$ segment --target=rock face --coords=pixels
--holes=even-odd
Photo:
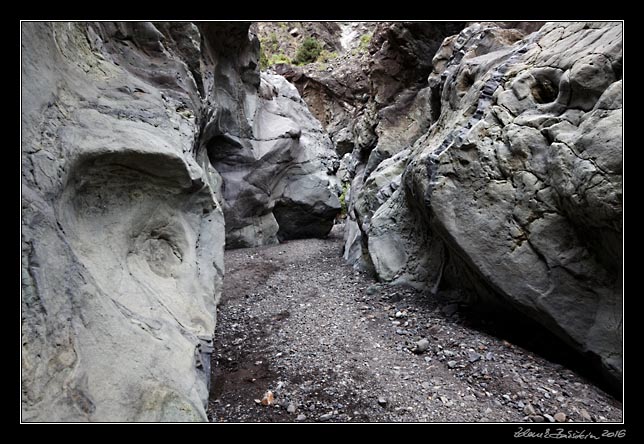
[[[330,144],[305,108],[295,89],[276,76],[261,78],[257,66],[259,41],[248,36],[248,23],[56,23],[22,23],[22,418],[26,421],[205,421],[215,316],[224,271],[223,254],[225,242],[252,243],[248,234],[266,220],[271,232],[257,237],[258,242],[273,242],[278,238],[326,234],[340,204],[328,188],[327,168],[337,168],[337,161],[322,166]],[[224,212],[231,221],[224,230]]]
[[[371,23],[367,22],[358,24],[340,23],[340,40],[345,52],[338,58],[329,61],[323,70],[319,64],[302,67],[278,66],[277,70],[295,84],[315,116],[321,121],[333,140],[338,154],[342,155],[356,148],[363,150],[367,156],[378,141],[377,126],[380,122],[395,120],[392,112],[383,109],[392,105],[402,116],[420,88],[426,85],[432,66],[432,57],[445,38],[462,30],[463,24],[444,22],[437,23],[391,22]]]
[[[197,28],[188,24],[159,27],[150,24],[24,23],[22,30],[22,150],[22,247],[22,383],[23,421],[113,421],[206,420],[204,405],[208,394],[207,381],[217,299],[223,272],[224,221],[214,171],[193,151],[201,105],[199,87],[189,67],[199,66],[200,38]]]
[[[418,131],[403,130],[404,149],[384,161],[374,157],[375,148],[367,160],[353,153],[354,184],[364,183],[352,197],[352,224],[345,252],[350,259],[365,254],[382,280],[428,288],[435,291],[440,287],[464,287],[471,304],[510,307],[535,320],[596,363],[616,387],[622,384],[622,296],[621,292],[622,194],[622,26],[618,23],[550,23],[532,34],[491,24],[476,24],[445,40],[435,56],[428,88],[416,94],[412,107],[421,118]]]
[[[329,52],[337,52],[342,51],[342,32],[344,23],[340,22],[256,22],[251,25],[251,31],[257,34],[262,44],[264,54],[270,59],[273,56],[280,56],[277,60],[292,60],[296,58],[297,51],[304,40],[311,38],[315,39],[323,49]]]
[[[311,115],[296,89],[281,76],[262,74],[259,86],[259,94],[248,94],[244,100],[244,108],[235,117],[214,115],[206,126],[202,140],[212,163],[223,179],[222,190],[225,201],[224,210],[227,229],[226,241],[227,249],[276,243],[280,240],[308,237],[324,237],[331,230],[335,216],[341,210],[337,195],[339,186],[334,174],[339,165],[332,143],[318,121]]]
[[[349,185],[349,218],[346,224],[345,235],[347,242],[344,254],[346,259],[359,269],[372,270],[373,266],[368,251],[368,238],[366,231],[372,213],[394,190],[384,191],[377,197],[367,197],[368,202],[357,203],[359,194],[368,177],[381,162],[404,150],[429,128],[432,116],[425,111],[431,98],[427,80],[432,68],[432,57],[441,44],[444,38],[460,31],[464,24],[447,22],[435,23],[394,23],[382,22],[343,27],[343,46],[350,50],[329,64],[327,69],[320,71],[316,65],[301,67],[279,66],[277,70],[295,84],[314,115],[320,120],[331,137],[338,155],[343,157],[338,174],[340,180]],[[387,172],[386,177],[369,183],[370,188],[388,181],[393,173]],[[387,261],[399,261],[401,255],[388,257]],[[393,188],[401,181],[393,181]]]

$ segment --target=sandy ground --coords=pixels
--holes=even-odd
[[[467,314],[447,296],[431,297],[408,288],[390,287],[352,269],[342,259],[341,226],[336,226],[328,238],[293,241],[274,246],[227,251],[224,291],[219,311],[213,358],[209,416],[213,422],[611,422],[622,420],[622,404],[573,370],[546,358],[526,348],[526,343],[505,333],[502,325],[490,325]],[[258,403],[270,389],[275,400],[270,406]]]

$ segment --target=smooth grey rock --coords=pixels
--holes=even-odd
[[[221,176],[227,232],[227,248],[247,247],[276,243],[280,240],[308,237],[322,237],[328,234],[340,209],[338,196],[339,184],[334,174],[334,162],[339,163],[331,141],[318,122],[310,113],[295,87],[278,75],[262,74],[259,79],[259,91],[248,88],[243,79],[238,79],[236,88],[240,91],[240,106],[237,112],[239,119],[233,119],[230,115],[213,113],[205,128],[201,143],[207,149],[210,160]],[[239,68],[232,66],[225,77],[235,79],[234,74]],[[228,100],[227,96],[218,99]]]
[[[369,32],[372,36],[367,55],[353,57],[347,54],[341,56],[330,71],[320,71],[317,66],[294,67],[278,66],[275,70],[295,84],[312,112],[322,123],[334,142],[336,151],[341,156],[352,153],[353,161],[341,164],[338,176],[344,181],[351,182],[351,188],[345,232],[346,240],[344,256],[356,269],[371,272],[374,264],[382,269],[382,279],[421,287],[416,276],[423,273],[423,261],[427,248],[414,242],[396,243],[401,239],[390,230],[391,219],[385,215],[385,220],[377,222],[383,233],[375,242],[374,248],[382,248],[383,253],[377,257],[392,259],[373,264],[368,251],[370,220],[376,208],[369,202],[357,210],[370,212],[367,217],[354,211],[354,205],[363,185],[381,163],[407,148],[428,129],[433,120],[429,110],[432,99],[429,88],[421,88],[432,68],[432,57],[444,38],[462,29],[463,23],[449,23],[380,22],[382,23],[360,23],[361,33]],[[407,271],[399,267],[406,260],[418,265],[415,269]],[[384,202],[395,189],[395,185],[383,191],[380,198]],[[427,274],[435,274],[438,270],[430,269]],[[410,247],[412,254],[405,254]],[[385,174],[401,174],[391,171]]]
[[[415,347],[412,351],[417,354],[421,354],[425,352],[429,349],[430,343],[428,339],[424,338],[416,342]]]
[[[248,33],[248,23],[55,22],[21,23],[22,51],[21,69],[22,81],[22,419],[28,421],[205,421],[216,306],[222,288],[224,244],[230,247],[274,243],[280,238],[327,235],[339,210],[339,185],[334,175],[339,163],[330,139],[308,110],[295,88],[279,76],[259,76],[259,42]]]
[[[548,421],[552,423],[553,422],[555,422],[555,418],[552,416],[548,414],[543,414],[543,418],[544,416]]]
[[[621,25],[611,24],[572,32],[565,47],[559,40],[549,43],[566,25],[549,24],[505,53],[498,51],[493,55],[500,58],[491,65],[479,64],[477,79],[452,114],[446,106],[436,127],[452,127],[451,132],[426,145],[419,156],[431,172],[431,178],[424,176],[427,170],[410,172],[409,179],[429,185],[422,201],[429,202],[433,228],[478,276],[469,273],[469,280],[486,282],[496,288],[494,298],[500,297],[553,331],[578,350],[599,356],[604,369],[614,381],[621,377],[621,291],[616,284],[616,272],[621,262],[621,112],[613,110],[600,111],[591,109],[615,79],[608,75],[596,85],[586,85],[583,95],[572,80],[578,67],[587,63],[588,55],[621,58]],[[570,105],[566,96],[570,89],[573,103],[579,95],[587,101],[578,126],[568,123],[568,129],[551,139],[544,127],[533,128],[517,124],[520,116],[543,117],[542,125],[547,125]],[[500,124],[483,105],[501,97],[503,88],[523,103],[516,111],[516,123]],[[504,86],[497,82],[497,67],[505,66],[512,74]],[[515,85],[527,78],[527,96],[517,95]],[[451,138],[454,142],[434,160],[444,143]],[[455,110],[467,108],[475,111],[464,116]],[[465,67],[461,61],[455,67],[454,76]],[[449,74],[444,85],[449,87]],[[474,231],[483,235],[470,236]]]
[[[524,414],[531,416],[532,416],[536,415],[536,411],[532,404],[528,403],[523,410]]]
[[[441,262],[432,263],[430,259],[433,255],[442,256],[442,244],[438,242],[433,242],[423,235],[421,220],[414,210],[403,204],[399,197],[402,191],[397,189],[385,203],[377,209],[372,218],[370,225],[362,225],[363,230],[367,230],[369,236],[367,241],[369,260],[381,280],[399,284],[405,284],[418,288],[425,288],[427,280],[438,280],[437,276],[442,273]],[[401,226],[417,228],[419,236],[415,239],[407,234],[399,232]]]
[[[328,234],[333,226],[335,216],[340,212],[340,203],[338,197],[329,188],[329,180],[322,177],[320,173],[311,172],[290,178],[274,208],[273,213],[279,226],[277,236],[280,240],[313,237],[322,237]]]
[[[203,60],[203,73],[199,68],[201,53],[199,32],[193,24],[159,25],[148,23],[25,22],[21,24],[22,50],[22,380],[22,420],[29,421],[205,421],[216,305],[221,291],[223,272],[224,222],[218,175],[206,160],[205,153],[192,150],[200,128],[197,119],[203,104],[200,89],[213,66]],[[212,57],[222,62],[230,55],[224,52]]]
[[[563,412],[559,412],[554,415],[555,422],[566,422],[567,418],[565,414]]]

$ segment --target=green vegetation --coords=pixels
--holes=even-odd
[[[260,70],[265,70],[269,67],[269,63],[268,58],[264,49],[264,43],[260,41],[260,61],[259,59],[260,65]]]
[[[328,62],[337,58],[338,56],[337,52],[331,52],[327,50],[322,50],[316,61],[316,68],[320,71],[325,71],[328,66]]]
[[[327,50],[322,50],[319,55],[316,61],[316,62],[320,63],[324,63],[328,62],[337,58],[338,56],[337,52],[331,52]]]
[[[270,35],[270,41],[269,41],[271,46],[270,46],[273,53],[277,52],[279,48],[279,42],[277,36],[273,31]]]
[[[292,63],[289,57],[282,53],[272,54],[268,57],[262,46],[260,52],[260,69],[265,70],[269,67],[274,66],[280,64],[290,64]]]
[[[267,36],[260,38],[260,69],[265,70],[272,66],[280,64],[292,64],[300,66],[312,63],[318,63],[317,69],[326,71],[328,62],[337,58],[339,54],[324,49],[321,43],[313,37],[308,37],[301,42],[297,50],[295,57],[291,60],[283,51],[284,47],[280,43],[278,36],[276,32],[272,32]],[[281,28],[283,23],[286,28],[286,23],[282,22],[279,25]]]
[[[307,37],[302,43],[299,47],[295,57],[292,62],[297,65],[303,65],[315,62],[321,54],[322,50],[322,46],[316,39],[312,37]]]
[[[339,198],[341,205],[341,210],[340,214],[341,216],[345,216],[348,212],[346,199],[347,199],[350,188],[350,184],[347,180],[347,182],[343,182],[342,190],[343,188],[343,190]]]
[[[351,51],[351,55],[353,56],[357,56],[362,53],[365,53],[368,49],[372,39],[372,35],[371,33],[367,33],[365,34],[364,34],[360,37],[358,46],[353,48]]]
[[[272,66],[280,64],[292,64],[292,62],[290,58],[284,54],[283,53],[280,53],[276,54],[272,54],[268,60],[268,66]]]
[[[359,48],[360,52],[363,52],[367,50],[371,41],[372,37],[372,33],[366,33],[368,34],[363,34],[360,38]]]
[[[284,54],[278,51],[280,50],[280,44],[277,36],[275,32],[271,32],[269,38],[260,38],[260,69],[265,70],[271,66],[279,64],[291,64],[290,58]]]

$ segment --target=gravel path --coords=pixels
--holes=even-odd
[[[622,421],[622,404],[574,372],[517,345],[473,327],[473,322],[446,298],[430,298],[413,290],[387,286],[355,271],[341,259],[341,226],[335,226],[329,238],[293,241],[273,246],[227,251],[224,290],[219,312],[212,366],[213,370],[209,416],[213,422],[475,422]],[[270,406],[259,403],[269,389],[275,400]]]

